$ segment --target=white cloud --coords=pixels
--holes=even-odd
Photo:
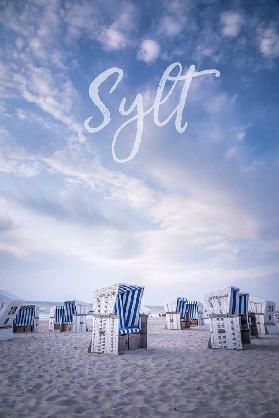
[[[260,51],[265,57],[270,58],[278,58],[279,56],[279,33],[273,28],[267,28],[269,29],[261,30],[259,32],[259,36],[258,40],[259,44],[259,49]]]
[[[165,36],[171,38],[176,36],[180,34],[182,31],[185,24],[186,20],[184,16],[173,16],[167,15],[163,17],[159,23],[159,27],[158,32],[160,35]]]
[[[160,45],[155,40],[149,39],[145,39],[142,43],[138,52],[137,57],[138,59],[143,61],[147,63],[151,63],[155,61],[159,56],[160,52]]]
[[[129,41],[127,36],[122,32],[116,28],[112,26],[111,27],[105,28],[102,31],[100,35],[99,39],[104,48],[108,50],[117,50],[125,48],[128,45]]]
[[[221,16],[220,20],[222,25],[222,32],[223,36],[228,37],[237,37],[240,32],[242,26],[244,22],[243,16],[239,13],[235,12],[224,12]]]

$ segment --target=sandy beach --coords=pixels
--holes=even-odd
[[[90,332],[81,334],[48,332],[47,321],[40,321],[40,332],[36,334],[16,334],[15,339],[11,341],[1,342],[0,371],[1,391],[0,418],[66,417],[238,417],[279,417],[279,336],[267,336],[253,341],[248,349],[241,351],[209,350],[207,344],[209,331],[207,327],[195,328],[183,331],[164,331],[164,320],[160,318],[149,318],[148,350],[134,350],[120,356],[108,355],[88,354],[87,350],[90,338]]]

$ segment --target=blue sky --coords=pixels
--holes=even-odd
[[[166,297],[179,295],[200,299],[207,290],[228,284],[236,285],[254,295],[279,301],[279,241],[278,194],[279,172],[278,111],[279,5],[277,1],[117,1],[0,1],[1,46],[0,55],[0,261],[1,287],[28,299],[61,300],[74,297],[91,301],[94,288],[121,281],[146,285],[145,303],[160,304]],[[190,124],[183,134],[176,132],[174,119],[160,129],[154,123],[152,114],[146,116],[141,146],[135,158],[122,165],[112,159],[112,138],[117,128],[127,119],[117,111],[123,96],[130,105],[138,93],[143,93],[145,109],[153,103],[159,81],[164,71],[172,62],[180,62],[185,70],[194,63],[197,70],[219,69],[221,78],[209,76],[193,80],[182,119]],[[97,124],[102,118],[90,99],[88,89],[94,78],[109,67],[120,67],[124,73],[122,81],[112,95],[108,94],[112,81],[105,82],[100,93],[111,113],[111,123],[97,134],[90,134],[83,128],[84,120],[93,115]],[[136,131],[132,128],[124,132],[117,144],[117,155],[124,157],[130,153]],[[178,88],[163,110],[167,116],[173,108],[180,93]]]

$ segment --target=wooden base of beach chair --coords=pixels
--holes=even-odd
[[[245,329],[241,330],[241,338],[242,344],[251,344],[250,336],[250,332],[249,329]]]
[[[72,324],[61,324],[60,328],[60,332],[72,331]]]
[[[140,336],[140,348],[145,349],[147,349],[147,333],[141,333]]]
[[[118,354],[121,354],[129,349],[129,338],[128,334],[124,334],[126,335],[119,335],[118,340]]]
[[[141,348],[141,337],[140,333],[136,334],[129,334],[128,337],[128,346],[129,350],[131,350]]]
[[[15,333],[24,333],[33,332],[33,328],[30,324],[29,326],[14,326],[13,331]]]
[[[190,325],[193,326],[198,326],[198,320],[194,319],[190,321]]]
[[[184,329],[190,329],[191,324],[190,321],[183,320],[179,321],[181,322],[181,327],[182,331]]]

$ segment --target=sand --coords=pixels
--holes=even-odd
[[[58,418],[85,417],[270,417],[279,417],[279,335],[267,336],[254,341],[249,348],[243,351],[211,350],[207,348],[208,328],[204,327],[181,331],[164,331],[164,321],[160,318],[151,318],[149,322],[148,350],[134,350],[120,356],[88,354],[87,350],[91,333],[76,334],[70,333],[49,332],[45,321],[40,321],[40,332],[36,334],[17,334],[14,340],[0,343],[0,418],[27,418],[38,417]]]

